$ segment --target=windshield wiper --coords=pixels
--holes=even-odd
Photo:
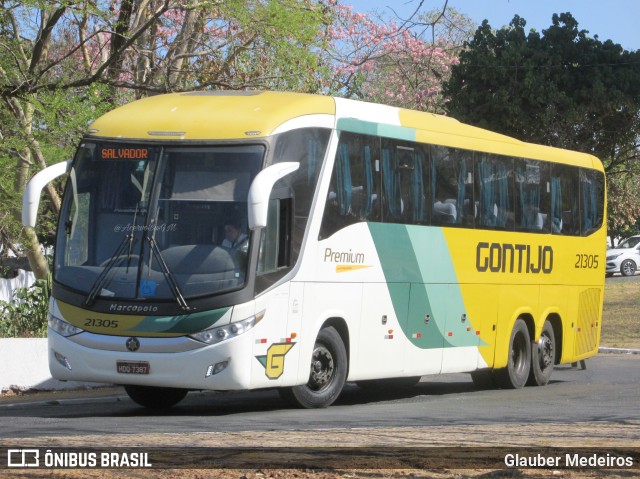
[[[127,274],[129,269],[132,255],[132,249],[135,242],[134,237],[137,227],[137,220],[139,204],[138,202],[134,214],[133,228],[128,234],[124,236],[113,255],[110,257],[109,261],[96,280],[87,298],[84,303],[85,308],[91,306],[94,302],[97,295],[110,280],[112,275],[111,273],[113,268],[123,257],[128,245],[127,260]]]
[[[111,279],[112,274],[110,274],[115,264],[121,260],[126,250],[127,246],[132,240],[133,232],[128,235],[124,236],[121,242],[114,253],[110,258],[108,263],[104,268],[96,280],[84,303],[85,308],[91,306],[94,302],[97,295],[102,289],[105,284]]]
[[[152,236],[145,236],[146,239],[155,258],[159,264],[163,274],[176,301],[181,309],[185,311],[191,311],[195,308],[190,308],[185,299],[173,274],[166,263],[156,242]]]

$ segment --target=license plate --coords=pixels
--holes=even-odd
[[[117,372],[121,374],[150,374],[150,366],[148,362],[117,361]]]

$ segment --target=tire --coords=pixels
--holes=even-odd
[[[409,389],[419,383],[421,376],[415,376],[411,377],[389,378],[382,379],[378,379],[357,381],[357,385],[361,388],[368,391],[389,391]]]
[[[326,327],[320,331],[315,343],[311,360],[309,380],[306,384],[278,390],[282,397],[295,406],[309,409],[316,408],[324,408],[330,406],[339,396],[346,382],[347,370],[347,356],[344,344],[338,332],[332,327]]]
[[[510,337],[509,346],[509,355],[507,367],[495,371],[494,376],[498,385],[503,388],[508,389],[518,389],[525,386],[528,379],[531,366],[531,341],[527,326],[523,319],[518,319],[515,323]]]
[[[620,267],[620,271],[623,276],[632,276],[635,274],[637,267],[636,263],[632,260],[628,259],[622,262]]]
[[[555,336],[553,328],[549,321],[545,321],[538,344],[532,341],[531,346],[531,367],[527,385],[542,386],[546,385],[549,381],[554,368],[555,363],[556,347]]]
[[[471,376],[474,386],[478,389],[484,390],[487,389],[492,389],[496,387],[496,382],[493,371],[489,369],[482,369],[471,372]]]
[[[189,391],[186,389],[159,387],[125,385],[124,388],[129,397],[137,404],[150,409],[166,409],[172,407],[183,399]]]

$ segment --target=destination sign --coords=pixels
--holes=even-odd
[[[104,146],[100,149],[99,158],[105,160],[147,160],[151,158],[151,149],[147,147],[134,146],[130,145],[123,145],[121,146]]]

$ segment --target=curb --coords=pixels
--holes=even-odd
[[[640,349],[636,349],[616,348],[604,347],[600,347],[599,349],[599,353],[604,353],[625,354],[640,354]]]

